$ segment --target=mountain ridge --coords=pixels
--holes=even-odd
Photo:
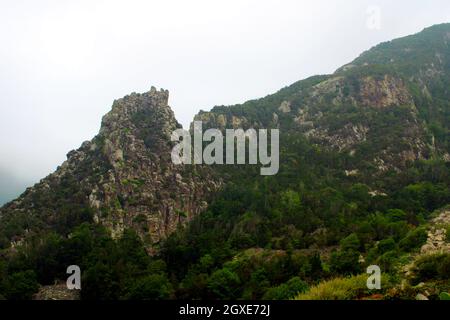
[[[383,108],[387,112],[401,113],[408,126],[398,136],[399,140],[408,140],[409,146],[399,150],[388,151],[386,156],[372,159],[372,164],[384,169],[402,169],[393,164],[428,158],[435,153],[446,159],[450,159],[448,144],[448,129],[445,119],[450,119],[448,109],[449,90],[443,85],[450,82],[448,76],[450,49],[448,44],[450,24],[443,24],[424,29],[418,34],[398,39],[378,45],[362,54],[352,62],[340,68],[334,74],[312,77],[300,81],[264,98],[248,101],[241,105],[214,107],[210,112],[200,111],[194,119],[205,121],[211,127],[278,127],[285,130],[302,130],[319,144],[329,145],[342,151],[360,142],[366,142],[370,131],[370,124],[364,122],[352,123],[356,113],[360,113],[361,118],[373,118],[373,122],[381,122],[380,115]],[[429,127],[432,121],[444,128],[447,133],[441,133],[438,139]],[[404,53],[400,65],[392,58],[400,53]],[[442,107],[433,106],[433,100],[441,100]],[[428,59],[418,60],[418,56],[433,57]],[[372,112],[371,108],[378,108],[380,112]],[[386,150],[384,145],[377,153]],[[396,127],[401,128],[402,123],[396,123]],[[404,153],[396,158],[395,153]],[[411,76],[411,65],[415,73]],[[359,150],[347,150],[354,153]],[[432,95],[440,90],[439,95]],[[326,123],[322,120],[328,116]],[[429,114],[431,110],[437,114]],[[435,142],[439,139],[437,148]],[[400,107],[408,109],[402,111]],[[326,125],[333,122],[332,126]]]
[[[180,126],[168,104],[168,91],[152,88],[149,92],[141,94],[134,93],[114,102],[111,111],[104,116],[99,134],[91,141],[84,142],[80,149],[68,152],[68,160],[53,173],[15,200],[4,205],[0,210],[0,216],[15,214],[23,215],[23,232],[28,232],[26,226],[36,224],[40,225],[36,207],[45,212],[43,216],[47,226],[65,233],[80,222],[92,220],[106,225],[115,238],[119,236],[127,226],[135,229],[152,246],[173,232],[181,221],[185,222],[206,209],[209,195],[220,189],[222,180],[207,167],[175,167],[170,160],[170,133]],[[302,133],[312,144],[346,154],[348,164],[345,168],[345,175],[384,174],[392,170],[400,172],[411,162],[438,157],[450,160],[449,150],[445,143],[448,132],[439,138],[431,134],[425,118],[421,115],[422,101],[433,100],[432,75],[440,77],[448,62],[447,56],[432,55],[440,62],[440,67],[427,60],[415,70],[419,70],[415,78],[405,78],[404,67],[391,68],[395,61],[380,54],[380,50],[390,52],[404,42],[415,44],[414,39],[431,34],[447,39],[450,31],[450,23],[428,28],[418,34],[378,45],[362,54],[351,63],[338,69],[334,74],[311,77],[297,82],[267,97],[228,107],[214,107],[208,112],[200,111],[193,119],[204,121],[204,128],[280,128],[286,135]],[[53,203],[65,206],[76,212],[71,223],[57,217],[58,206]],[[433,38],[431,44],[439,43],[439,50],[448,55],[449,45]],[[425,48],[419,45],[420,51],[434,52],[432,45]],[[418,58],[412,49],[404,51],[414,59]],[[449,91],[443,91],[448,107]],[[170,193],[177,194],[181,192],[181,196],[171,199]],[[421,72],[431,64],[435,68]],[[412,91],[419,86],[419,93]],[[59,194],[55,199],[51,193]]]
[[[168,104],[168,91],[151,88],[149,92],[129,95],[115,101],[110,112],[103,117],[99,134],[68,154],[68,159],[57,170],[13,201],[0,208],[0,298],[16,299],[72,297],[64,288],[67,266],[76,264],[82,270],[80,299],[290,299],[294,298],[353,299],[437,299],[450,290],[450,253],[448,249],[450,190],[450,48],[447,40],[450,23],[425,29],[422,33],[376,46],[333,74],[310,77],[263,98],[228,107],[216,106],[208,112],[201,111],[193,119],[203,121],[203,128],[276,128],[280,129],[280,170],[276,176],[260,176],[258,166],[247,165],[175,166],[171,161],[171,131],[181,128]],[[366,287],[366,267],[374,265],[382,270],[382,288],[375,291]]]

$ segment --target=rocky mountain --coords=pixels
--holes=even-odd
[[[135,93],[115,101],[110,112],[103,117],[100,132],[93,140],[84,142],[80,148],[67,154],[67,159],[56,171],[29,189],[17,199],[7,204],[1,209],[0,214],[6,234],[14,242],[20,240],[26,233],[33,233],[38,229],[52,229],[64,233],[84,221],[94,221],[107,227],[114,238],[120,236],[125,228],[134,228],[149,245],[157,243],[163,238],[175,230],[180,223],[184,223],[205,209],[210,195],[219,187],[219,183],[212,179],[208,168],[175,166],[170,159],[172,145],[170,138],[172,131],[181,127],[168,104],[168,91],[158,91],[153,87],[150,91],[142,94]],[[13,217],[18,224],[9,228],[4,222]]]
[[[315,76],[297,82],[266,97],[232,106],[217,106],[208,112],[200,111],[193,120],[203,120],[203,128],[280,128],[280,167],[277,176],[261,176],[258,165],[174,165],[171,160],[171,132],[180,127],[168,105],[168,91],[153,89],[146,93],[130,95],[115,101],[110,112],[104,116],[99,134],[68,154],[68,159],[52,174],[0,209],[0,298],[18,299],[35,297],[67,296],[63,285],[68,265],[78,265],[83,270],[81,299],[290,299],[296,296],[301,299],[413,299],[418,295],[436,299],[450,290],[450,268],[448,208],[450,201],[450,23],[428,28],[417,34],[378,45],[330,75]],[[367,289],[365,267],[378,265],[383,273],[383,289],[375,292]]]
[[[316,76],[296,83],[262,99],[249,101],[241,105],[215,107],[209,112],[200,112],[194,119],[204,121],[204,128],[280,128],[284,135],[302,133],[311,143],[321,145],[348,155],[346,175],[375,174],[392,170],[400,171],[416,160],[438,157],[450,161],[449,137],[450,109],[450,25],[445,24],[426,29],[419,34],[381,44],[364,53],[353,62],[340,68],[332,75]],[[193,166],[174,166],[170,160],[170,132],[180,127],[167,103],[169,92],[152,90],[143,94],[132,94],[114,102],[112,109],[103,119],[100,133],[91,141],[84,142],[78,150],[69,152],[67,161],[55,172],[27,191],[16,200],[4,206],[0,211],[3,221],[12,215],[22,217],[21,226],[6,232],[8,238],[31,231],[30,226],[37,224],[45,228],[57,228],[64,232],[80,222],[90,218],[108,227],[114,237],[119,236],[125,227],[131,227],[151,243],[155,243],[176,229],[177,225],[198,214],[207,207],[207,198],[219,188],[219,179],[208,179],[212,173],[208,168]]]

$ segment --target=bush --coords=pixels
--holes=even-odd
[[[5,295],[8,300],[28,300],[32,298],[32,295],[38,291],[39,286],[37,281],[35,272],[30,270],[22,272],[18,272],[11,275],[6,281]]]
[[[448,280],[450,277],[450,253],[439,253],[422,257],[417,260],[414,266],[414,283],[424,282],[428,280]]]
[[[330,264],[330,269],[333,273],[338,274],[348,275],[357,274],[361,272],[361,267],[359,261],[359,256],[360,256],[359,252],[352,250],[347,250],[345,251],[339,251],[335,252],[331,255]]]
[[[438,272],[438,276],[443,279],[448,280],[450,277],[450,254],[447,254],[445,258],[443,258],[443,260],[441,264],[439,265],[437,270]]]
[[[297,294],[305,292],[308,288],[308,285],[304,282],[298,277],[294,277],[286,283],[274,288],[270,288],[263,297],[264,300],[286,300],[294,298]]]
[[[360,248],[360,242],[357,235],[354,233],[352,233],[352,234],[345,238],[341,240],[340,245],[342,250],[349,250],[358,251]]]
[[[408,252],[420,247],[426,242],[427,238],[427,232],[425,228],[422,227],[411,230],[408,233],[399,243],[400,248],[405,251]]]
[[[387,211],[387,214],[390,220],[395,222],[396,221],[402,221],[406,220],[407,216],[407,215],[403,210],[397,209],[391,209]]]
[[[446,300],[446,301],[450,300],[450,294],[446,292],[441,292],[439,296],[440,300]]]
[[[214,272],[210,277],[208,281],[208,287],[210,291],[215,298],[224,299],[234,299],[238,298],[238,293],[240,282],[240,280],[237,274],[227,268],[223,268]]]
[[[396,244],[393,238],[389,238],[380,241],[377,246],[379,254],[383,254],[396,249]]]
[[[358,298],[362,294],[368,292],[367,285],[367,275],[362,274],[362,275],[355,276],[348,278],[339,278],[333,279],[329,281],[323,282],[315,286],[310,288],[310,290],[305,293],[301,294],[296,297],[296,300],[349,300]]]
[[[186,276],[181,282],[178,288],[177,295],[177,299],[189,299],[198,300],[207,299],[207,290],[208,280],[209,278],[207,273],[201,273],[189,272]]]
[[[127,295],[127,299],[136,300],[163,300],[171,298],[173,291],[172,287],[166,276],[162,274],[153,274],[143,278],[137,279],[135,283],[130,290],[129,294]]]
[[[115,300],[119,298],[120,294],[120,286],[118,282],[118,276],[112,271],[110,266],[98,262],[97,264],[89,268],[84,274],[82,278],[82,283],[81,298],[84,300]]]
[[[396,251],[388,251],[383,254],[376,259],[376,264],[380,267],[383,272],[389,272],[393,271],[393,269],[394,265],[397,260],[398,256],[398,252]]]

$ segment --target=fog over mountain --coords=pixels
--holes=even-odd
[[[14,198],[23,191],[24,186],[31,183],[31,181],[25,181],[13,175],[12,173],[0,168],[0,205],[1,205],[8,201]]]

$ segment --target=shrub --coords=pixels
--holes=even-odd
[[[118,275],[112,270],[110,266],[98,262],[98,263],[86,270],[82,277],[82,283],[81,298],[84,300],[115,300],[119,298],[120,294],[120,286],[118,282]]]
[[[351,250],[358,251],[360,247],[360,242],[357,235],[354,233],[352,233],[352,234],[345,238],[341,240],[340,245],[342,250]]]
[[[297,294],[305,292],[308,288],[307,284],[298,277],[294,277],[286,283],[276,287],[270,288],[263,297],[264,300],[286,300],[294,298]]]
[[[240,282],[239,276],[234,272],[227,268],[223,268],[214,272],[210,277],[208,281],[208,287],[213,296],[220,299],[232,299],[238,297],[238,293]]]
[[[411,251],[414,249],[418,248],[426,242],[427,238],[427,232],[425,228],[422,227],[411,230],[408,233],[399,243],[400,248],[405,251]]]
[[[393,221],[402,221],[406,220],[407,216],[407,215],[403,210],[397,209],[391,209],[387,211],[387,214],[390,220]]]
[[[357,274],[361,272],[361,267],[359,261],[359,256],[360,256],[359,252],[352,250],[347,250],[345,251],[339,251],[335,252],[331,255],[330,264],[330,270],[336,274],[340,274],[347,275]]]
[[[5,295],[7,299],[12,300],[28,300],[32,298],[32,295],[38,291],[39,286],[36,279],[36,274],[30,270],[26,270],[28,271],[14,273],[8,278],[6,282],[6,286]]]
[[[398,257],[398,252],[394,250],[395,251],[389,251],[383,254],[376,259],[376,263],[384,272],[388,272],[393,271],[394,263],[397,261]]]
[[[310,288],[310,290],[305,293],[301,294],[296,297],[296,300],[349,300],[357,298],[368,291],[367,286],[367,275],[362,274],[362,275],[355,276],[347,278],[336,278],[329,281],[323,282],[317,285]]]
[[[450,277],[450,253],[440,253],[436,254],[427,255],[422,257],[417,260],[414,266],[414,283],[424,282],[431,279],[435,280],[437,279],[444,280],[448,280]]]
[[[450,294],[446,292],[441,292],[439,296],[440,300],[450,300]]]
[[[137,279],[135,283],[131,288],[129,294],[127,295],[127,299],[136,300],[162,300],[169,299],[172,295],[173,291],[170,283],[166,276],[162,274],[153,274],[147,276],[143,278]]]
[[[379,253],[382,254],[386,253],[386,252],[395,250],[396,246],[396,244],[393,238],[389,238],[380,241],[377,246],[378,250]]]

